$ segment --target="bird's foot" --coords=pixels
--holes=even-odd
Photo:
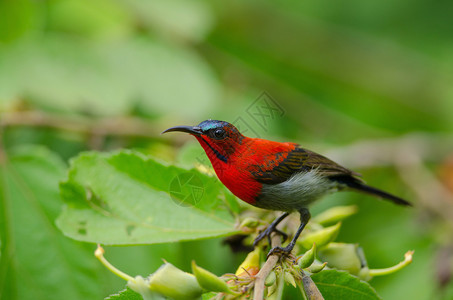
[[[267,256],[267,258],[268,258],[273,255],[277,255],[281,257],[284,256],[290,256],[292,249],[293,251],[294,245],[289,244],[291,245],[289,245],[285,247],[275,247],[270,250]]]
[[[269,246],[273,246],[271,244],[271,240],[270,235],[271,237],[272,232],[274,232],[281,235],[283,238],[283,243],[288,237],[289,236],[285,233],[276,228],[274,228],[276,227],[271,225],[269,226],[257,236],[253,243],[253,246],[256,247],[261,240],[267,237],[269,244]]]

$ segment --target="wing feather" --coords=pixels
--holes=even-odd
[[[317,169],[320,175],[328,177],[342,176],[346,175],[351,176],[360,176],[360,174],[354,172],[321,155],[298,146],[293,150],[279,163],[275,166],[262,166],[252,172],[253,175],[256,180],[262,183],[271,184],[277,184],[287,180],[296,173]],[[269,155],[267,159],[271,159],[279,154],[274,153]]]

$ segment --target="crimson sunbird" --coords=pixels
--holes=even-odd
[[[226,121],[212,120],[206,120],[195,126],[178,126],[167,129],[163,133],[177,131],[191,134],[198,140],[206,153],[220,181],[235,195],[242,200],[254,206],[265,209],[283,211],[282,215],[273,221],[254,241],[254,247],[266,236],[270,241],[269,235],[273,232],[284,234],[275,227],[292,212],[297,211],[300,215],[300,225],[290,243],[285,247],[273,247],[268,255],[280,253],[287,256],[292,251],[299,236],[311,217],[307,206],[328,193],[345,190],[352,190],[389,200],[397,204],[407,206],[411,205],[408,201],[368,185],[361,179],[359,174],[344,167],[321,155],[306,149],[295,143],[287,142],[283,143],[257,138],[250,138],[241,134],[236,127]]]

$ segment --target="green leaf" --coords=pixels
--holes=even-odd
[[[53,154],[43,148],[35,147],[23,147],[8,152],[5,159],[0,162],[0,236],[2,240],[0,251],[0,299],[7,299],[98,299],[102,297],[101,278],[97,272],[98,266],[92,255],[92,249],[87,249],[81,244],[70,240],[64,237],[55,226],[54,221],[60,211],[62,203],[59,198],[58,189],[58,181],[64,173],[65,167],[61,160]]]
[[[210,30],[214,22],[212,14],[206,2],[198,1],[171,0],[159,1],[123,0],[121,0],[128,8],[134,12],[141,23],[145,26],[162,35],[172,38],[181,38],[198,41],[202,40]],[[178,19],[178,23],[173,21]]]
[[[58,1],[54,2],[49,5],[49,27],[54,30],[58,30],[92,38],[96,38],[100,40],[105,40],[118,39],[128,34],[132,31],[133,23],[133,19],[124,7],[115,2],[106,0],[96,0],[92,1],[82,0],[68,0],[64,1]],[[102,14],[98,13],[102,10]]]
[[[214,292],[207,292],[209,293],[204,293],[202,296],[202,300],[209,300],[214,298],[218,293]]]
[[[28,32],[33,29],[33,25],[37,24],[36,23],[37,15],[37,8],[35,4],[29,1],[25,0],[18,0],[14,1],[0,1],[0,42],[4,43],[8,43],[14,41]]]
[[[362,281],[356,277],[351,275],[347,272],[334,270],[326,270],[311,276],[323,296],[326,300],[335,299],[364,300],[381,299],[373,288],[366,282]]]
[[[116,294],[113,294],[106,298],[104,299],[107,300],[143,300],[143,297],[138,293],[137,293],[129,288],[127,288],[123,290]]]
[[[83,154],[72,161],[68,179],[60,185],[61,195],[67,205],[57,221],[57,225],[67,236],[79,240],[113,245],[162,243],[222,236],[237,232],[234,226],[234,218],[228,211],[222,199],[222,186],[212,178],[194,169],[189,170],[165,165],[138,153],[124,151],[112,154],[105,154],[92,152]]]
[[[83,113],[88,111],[93,115],[109,116],[122,114],[139,106],[145,114],[162,115],[179,115],[191,119],[199,120],[214,109],[219,102],[220,86],[211,68],[195,53],[185,48],[157,40],[135,37],[113,43],[103,43],[96,45],[81,40],[59,35],[50,35],[37,41],[29,40],[0,49],[0,109],[15,99],[22,99],[25,93],[27,99],[38,105],[69,113],[79,112]],[[28,76],[23,76],[24,71]]]

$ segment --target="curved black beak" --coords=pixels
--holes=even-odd
[[[188,133],[193,135],[200,136],[202,133],[202,131],[200,127],[196,126],[176,126],[167,129],[160,134],[163,134],[169,132],[176,131]]]

